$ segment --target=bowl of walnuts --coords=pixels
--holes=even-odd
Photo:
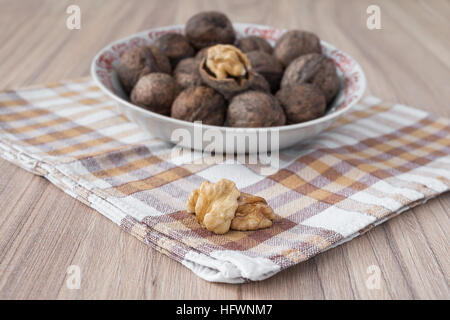
[[[258,152],[281,149],[303,142],[328,128],[336,119],[349,110],[361,99],[366,87],[365,75],[359,64],[349,55],[320,39],[313,33],[300,30],[284,30],[266,26],[242,23],[232,23],[224,13],[212,11],[195,14],[185,25],[162,27],[140,32],[115,42],[102,49],[92,61],[91,73],[97,85],[116,102],[118,110],[153,136],[180,146],[200,150],[235,153]],[[246,141],[237,144],[229,141]],[[211,150],[211,142],[216,142]]]

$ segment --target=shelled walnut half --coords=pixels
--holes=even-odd
[[[214,184],[208,181],[203,182],[200,188],[193,190],[188,198],[186,205],[188,212],[195,213],[198,222],[204,226],[209,230],[217,234],[223,234],[231,230],[248,231],[271,227],[276,214],[263,198],[246,193],[240,193],[233,181],[222,179]]]
[[[225,234],[230,228],[231,222],[235,215],[236,210],[238,207],[238,200],[240,193],[233,181],[222,179],[214,184],[208,181],[203,182],[199,189],[195,189],[188,198],[187,205],[188,211],[196,214],[197,221],[211,231],[217,234]]]
[[[256,230],[266,228],[272,226],[272,222],[275,218],[275,214],[272,208],[269,206],[264,198],[256,196],[246,193],[242,193],[238,199],[238,207],[236,211],[235,216],[231,223],[231,229],[236,230],[245,231]]]

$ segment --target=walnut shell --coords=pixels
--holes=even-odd
[[[192,122],[197,121],[202,121],[202,124],[222,126],[224,122],[226,110],[226,101],[221,95],[211,88],[203,86],[199,86],[195,87],[190,87],[182,91],[175,100],[172,106],[171,115],[174,118]]]
[[[117,70],[120,81],[125,92],[130,93],[134,86],[142,76],[154,72],[160,72],[170,74],[172,70],[168,58],[154,46],[146,46],[128,50],[122,55],[119,66]]]
[[[280,102],[285,112],[288,124],[293,124],[312,120],[320,117],[324,115],[326,108],[326,100],[321,91],[314,86],[309,84],[301,84],[291,87],[286,87],[280,90],[276,95]]]
[[[258,91],[247,91],[236,96],[232,99],[227,112],[227,124],[231,127],[263,127],[280,126],[285,124],[286,118],[283,110],[278,100],[273,95]]]
[[[265,78],[261,75],[259,73],[253,72],[251,71],[252,76],[250,78],[250,85],[249,90],[261,91],[263,92],[270,93],[271,89],[269,84]]]
[[[175,81],[170,75],[163,73],[150,73],[140,78],[131,93],[130,98],[133,103],[146,109],[161,114],[166,115],[170,115],[171,106],[179,90],[179,88]]]
[[[155,46],[164,54],[168,57],[171,63],[173,69],[178,63],[182,59],[194,56],[195,52],[194,50],[185,36],[177,33],[168,33],[158,38],[155,42]]]
[[[200,86],[202,83],[202,79],[200,75],[199,69],[200,63],[196,58],[187,58],[180,61],[177,65],[174,71],[174,76],[175,80],[182,88],[186,88],[192,86]]]
[[[241,51],[245,53],[253,51],[261,51],[265,52],[269,54],[272,54],[273,50],[273,48],[269,43],[268,41],[261,37],[257,36],[249,36],[238,40],[237,45],[241,50]]]
[[[251,67],[252,71],[256,72],[262,75],[266,79],[270,86],[272,92],[276,92],[279,88],[281,79],[283,75],[284,70],[282,65],[274,56],[263,51],[253,51],[246,54],[251,63]]]
[[[207,52],[210,47],[209,45],[208,47],[206,47],[197,52],[196,56],[195,54],[195,59],[199,60],[200,63],[204,58],[208,57],[207,56]]]
[[[274,53],[275,57],[286,67],[295,59],[300,56],[311,53],[321,53],[321,49],[320,40],[315,34],[309,32],[297,30],[291,30],[282,35],[278,40],[275,46]]]
[[[330,103],[338,92],[340,84],[335,65],[326,57],[320,54],[313,53],[299,57],[293,61],[285,71],[281,84],[282,88],[293,86],[297,84],[309,83],[314,85],[319,89],[320,89],[325,96],[327,103]]]
[[[198,50],[216,44],[233,44],[236,36],[231,22],[225,14],[213,11],[199,13],[191,17],[187,22],[185,30],[186,36],[193,46]]]
[[[247,91],[259,91],[271,94],[270,86],[266,79],[261,75],[255,72],[250,71],[249,83],[249,87],[244,92]],[[243,92],[241,92],[242,91],[238,91],[233,93],[229,93],[225,96],[226,100],[231,101],[232,98],[237,95]]]
[[[201,63],[199,68],[200,74],[204,83],[209,86],[213,88],[222,94],[226,99],[230,99],[237,94],[246,90],[249,89],[254,73],[248,70],[245,75],[241,77],[232,77],[224,79],[217,79],[215,75],[210,71],[206,65],[206,58],[204,58]]]

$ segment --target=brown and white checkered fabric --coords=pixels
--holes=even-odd
[[[96,87],[91,79],[86,78],[19,90],[6,91],[0,94],[0,156],[32,172],[43,176],[70,195],[90,206],[147,244],[180,262],[205,280],[236,283],[263,279],[352,238],[413,206],[449,190],[450,184],[450,122],[416,109],[396,104],[386,104],[372,97],[356,107],[327,131],[308,143],[280,152],[280,170],[269,176],[260,175],[257,166],[231,161],[220,164],[194,164],[190,157],[173,157],[172,146],[150,136],[115,110],[113,103]],[[206,179],[215,181],[223,177],[234,180],[241,191],[263,196],[278,214],[272,228],[251,232],[232,231],[224,235],[216,235],[201,227],[190,213],[184,212],[186,197]]]

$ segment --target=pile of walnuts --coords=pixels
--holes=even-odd
[[[263,38],[256,36],[249,36],[238,40],[230,20],[223,13],[211,11],[199,13],[190,18],[186,25],[185,34],[169,33],[162,36],[151,46],[132,49],[124,53],[117,70],[123,89],[129,94],[131,102],[145,109],[175,118],[192,122],[197,121],[211,125],[237,127],[267,127],[304,122],[323,116],[327,107],[333,100],[339,89],[339,81],[334,64],[322,54],[319,38],[313,33],[297,30],[288,31],[278,40],[274,48]]]

